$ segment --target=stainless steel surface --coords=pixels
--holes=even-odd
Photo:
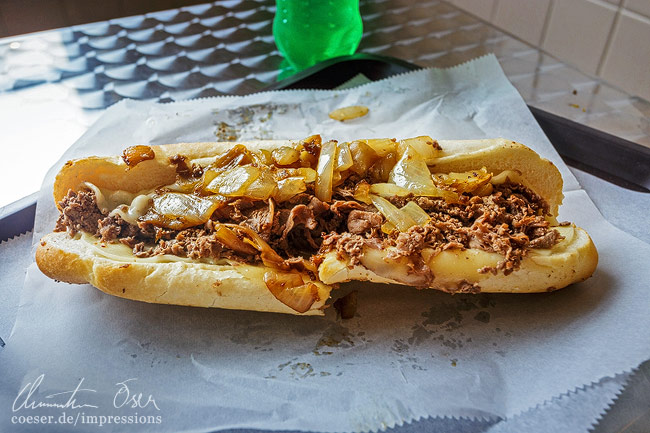
[[[69,145],[85,131],[106,107],[124,98],[143,99],[163,101],[255,92],[274,82],[282,71],[282,59],[275,47],[272,35],[273,0],[229,0],[127,18],[0,40],[0,127],[3,132],[3,150],[10,160],[31,159],[34,173],[43,173]],[[508,76],[527,102],[535,106],[650,147],[650,104],[615,89],[566,65],[444,2],[431,0],[414,3],[407,0],[361,0],[365,31],[358,51],[393,56],[425,66],[448,67],[491,52],[496,54]],[[17,186],[0,192],[0,206],[37,190],[40,176],[26,177],[14,163],[4,171],[0,180],[4,183],[11,181]]]

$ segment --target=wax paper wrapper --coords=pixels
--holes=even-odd
[[[592,279],[554,293],[527,295],[454,295],[406,287],[352,283],[343,286],[337,294],[359,289],[359,309],[354,319],[340,320],[332,308],[322,317],[298,317],[275,314],[146,304],[112,297],[88,286],[67,285],[49,280],[33,264],[28,271],[15,328],[0,357],[3,369],[0,425],[9,430],[40,429],[12,417],[23,415],[52,415],[59,423],[47,427],[67,431],[73,429],[114,431],[204,431],[229,428],[256,428],[331,431],[364,431],[381,429],[428,416],[509,417],[567,391],[634,367],[650,356],[648,296],[650,246],[607,224],[550,144],[493,57],[489,56],[447,70],[423,70],[343,91],[300,91],[261,93],[244,97],[216,98],[168,104],[126,101],[111,107],[47,174],[38,206],[34,240],[52,229],[57,214],[50,194],[54,176],[66,159],[88,155],[112,155],[133,144],[236,139],[300,138],[316,133],[339,140],[376,137],[408,137],[426,134],[441,139],[506,137],[526,144],[557,164],[564,176],[566,197],[559,219],[575,221],[593,236],[602,260]],[[369,115],[343,124],[327,117],[334,108],[361,104],[370,108]]]

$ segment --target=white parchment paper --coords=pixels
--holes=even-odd
[[[118,416],[120,423],[104,421],[103,430],[200,431],[238,427],[332,431],[377,430],[430,415],[460,416],[509,417],[567,391],[634,367],[650,356],[650,322],[648,294],[650,246],[610,225],[604,220],[549,143],[493,57],[486,57],[446,70],[423,70],[345,91],[294,91],[166,104],[127,101],[110,108],[47,175],[38,206],[34,240],[52,229],[56,213],[51,197],[52,178],[66,159],[93,154],[110,155],[134,143],[161,144],[182,141],[213,141],[227,134],[241,139],[302,137],[315,133],[341,140],[362,137],[405,137],[427,134],[439,139],[504,137],[523,142],[554,162],[564,175],[566,198],[559,218],[574,221],[592,235],[602,257],[597,272],[588,281],[554,293],[529,295],[455,295],[383,285],[347,284],[339,292],[359,289],[359,307],[357,317],[341,322],[330,308],[325,317],[308,318],[262,313],[153,305],[111,297],[89,287],[51,282],[33,265],[29,268],[14,331],[0,357],[3,373],[0,395],[0,428],[38,430],[34,425],[13,423],[12,415],[30,414],[74,415],[77,429],[92,430],[97,427],[88,416]],[[333,108],[357,104],[370,106],[370,115],[344,124],[326,117]],[[26,391],[30,402],[65,402],[70,394],[49,395],[73,390],[83,380],[75,396],[78,407],[24,407]],[[69,432],[70,423],[47,426]]]

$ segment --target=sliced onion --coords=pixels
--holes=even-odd
[[[253,161],[260,165],[265,166],[269,166],[273,164],[274,160],[271,151],[264,149],[252,153]]]
[[[218,202],[188,194],[172,192],[168,192],[153,198],[152,212],[142,217],[143,221],[151,222],[152,224],[178,230],[198,225],[205,223],[219,206]]]
[[[248,165],[250,166],[239,166],[225,170],[217,175],[205,188],[208,191],[227,196],[243,196],[248,186],[260,176],[261,169]]]
[[[217,158],[215,162],[210,166],[219,169],[226,169],[234,167],[240,165],[249,164],[252,160],[252,155],[244,145],[237,144],[227,152],[221,156]]]
[[[218,169],[213,168],[209,168],[205,170],[204,170],[200,183],[200,187],[205,190],[208,185],[223,171]]]
[[[299,313],[305,313],[310,309],[314,302],[319,301],[318,288],[315,284],[310,282],[304,283],[299,273],[283,273],[270,271],[265,273],[264,278],[265,283],[270,292],[281,302]]]
[[[406,213],[402,211],[387,200],[381,197],[375,195],[371,195],[371,199],[374,205],[385,218],[402,232],[407,231],[408,229],[416,224],[415,220]]]
[[[300,177],[304,179],[305,183],[311,183],[316,181],[318,175],[315,169],[305,167],[299,168],[286,168],[278,169],[275,174],[276,179],[280,180],[285,179],[291,177]]]
[[[283,146],[273,150],[271,154],[276,165],[283,166],[287,166],[295,163],[299,161],[300,157],[300,151],[292,147],[287,146]]]
[[[248,227],[240,225],[227,223],[222,225],[244,233],[246,236],[243,241],[256,249],[260,253],[260,257],[265,265],[276,269],[289,270],[290,267],[279,254],[272,249],[256,232]]]
[[[430,220],[430,216],[416,203],[414,201],[410,201],[399,210],[409,215],[419,226],[423,226]]]
[[[223,224],[217,224],[215,230],[215,235],[219,241],[223,243],[227,247],[234,251],[250,255],[253,255],[257,253],[257,249],[241,240],[235,233]]]
[[[342,121],[353,119],[365,116],[369,111],[368,107],[364,106],[350,106],[337,109],[329,113],[329,117],[335,120]]]
[[[364,181],[361,181],[356,187],[353,196],[355,200],[368,204],[373,203],[370,197],[371,185]]]
[[[431,174],[422,156],[412,147],[401,142],[400,145],[401,154],[399,159],[389,176],[389,181],[416,194],[430,191],[434,189],[434,185]]]
[[[282,202],[288,200],[298,194],[306,191],[306,183],[304,178],[300,177],[288,177],[277,182],[277,189],[274,195],[275,199],[279,202]]]
[[[472,193],[490,183],[492,177],[490,173],[488,173],[485,167],[484,167],[479,170],[457,173],[454,172],[445,174],[439,174],[435,176],[436,182],[451,188],[460,194],[465,193]]]
[[[472,194],[479,196],[485,196],[490,195],[493,191],[493,185],[492,183],[488,183],[472,192],[474,193]]]
[[[388,221],[386,221],[381,227],[382,232],[386,233],[387,234],[391,234],[394,230],[398,229],[395,226],[395,225]]]
[[[260,174],[247,188],[243,196],[259,200],[266,200],[274,194],[277,188],[277,184],[269,169],[260,169]]]
[[[332,196],[333,176],[335,163],[336,149],[336,142],[330,141],[323,144],[320,153],[317,169],[318,176],[316,180],[315,189],[315,194],[317,198],[324,202],[329,202]]]
[[[340,172],[342,172],[348,169],[353,165],[353,161],[352,157],[348,143],[338,143],[337,146],[337,159],[335,169]]]
[[[187,193],[191,193],[200,185],[202,181],[194,179],[179,178],[174,184],[168,185],[164,188],[170,191],[180,192]]]
[[[155,158],[155,154],[152,148],[148,146],[144,145],[137,145],[128,147],[123,151],[122,158],[125,163],[129,169],[134,167],[141,162]]]
[[[387,182],[389,178],[391,172],[397,161],[397,156],[395,152],[389,152],[380,159],[373,164],[369,171],[371,176],[374,181],[381,182]]]
[[[497,185],[509,182],[524,184],[526,184],[522,176],[522,172],[518,170],[505,170],[497,175],[493,176],[490,181],[492,184]]]
[[[413,147],[422,157],[427,165],[431,165],[435,163],[436,159],[440,156],[441,151],[439,150],[439,146],[436,146],[437,142],[428,136],[420,136],[418,137],[402,140],[401,143]]]
[[[318,157],[312,154],[305,150],[303,150],[300,154],[300,165],[303,167],[315,167],[318,161]]]
[[[396,143],[394,139],[383,138],[381,139],[373,139],[361,140],[373,149],[379,157],[383,157],[392,152],[396,152]]]
[[[370,193],[386,198],[397,196],[402,197],[408,196],[414,194],[407,189],[401,187],[391,183],[375,183],[370,186]]]
[[[379,158],[378,154],[367,144],[362,141],[355,141],[349,144],[350,151],[353,159],[353,164],[350,168],[350,170],[359,175],[364,176],[368,170]]]

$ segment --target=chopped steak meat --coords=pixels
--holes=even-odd
[[[347,221],[347,227],[349,232],[355,234],[362,234],[368,232],[372,229],[379,229],[383,222],[382,216],[378,213],[374,212],[357,210],[355,209],[349,213]]]
[[[70,190],[67,195],[59,204],[61,213],[56,223],[55,231],[65,231],[67,226],[72,234],[82,230],[91,233],[96,233],[98,226],[98,222],[103,216],[96,203],[95,194],[91,191],[81,191],[77,193]]]
[[[389,200],[399,207],[413,200],[432,217],[424,226],[415,226],[404,232],[382,233],[384,218],[374,207],[352,200],[345,184],[330,203],[325,203],[306,191],[282,203],[241,198],[233,200],[217,209],[205,224],[179,231],[155,226],[149,223],[130,224],[118,215],[106,215],[98,209],[93,191],[70,192],[59,204],[61,211],[56,227],[57,231],[69,230],[73,234],[79,231],[86,231],[100,238],[102,242],[119,242],[130,247],[137,257],[171,254],[198,259],[224,259],[258,263],[261,257],[231,250],[219,240],[216,231],[219,223],[241,224],[253,230],[289,263],[304,257],[318,263],[324,253],[335,251],[339,257],[348,259],[351,265],[359,264],[365,248],[387,249],[387,260],[408,257],[411,273],[434,277],[420,254],[424,248],[431,248],[435,254],[448,249],[476,248],[501,254],[504,258],[495,268],[486,267],[482,272],[502,271],[506,274],[516,270],[529,248],[550,248],[562,239],[558,231],[550,229],[545,217],[549,209],[544,200],[523,185],[509,184],[495,185],[492,194],[483,197],[462,195],[459,203],[449,203],[440,198],[420,197],[395,197]],[[183,174],[193,171],[182,157],[171,158]],[[458,288],[460,292],[477,290],[469,285]]]

